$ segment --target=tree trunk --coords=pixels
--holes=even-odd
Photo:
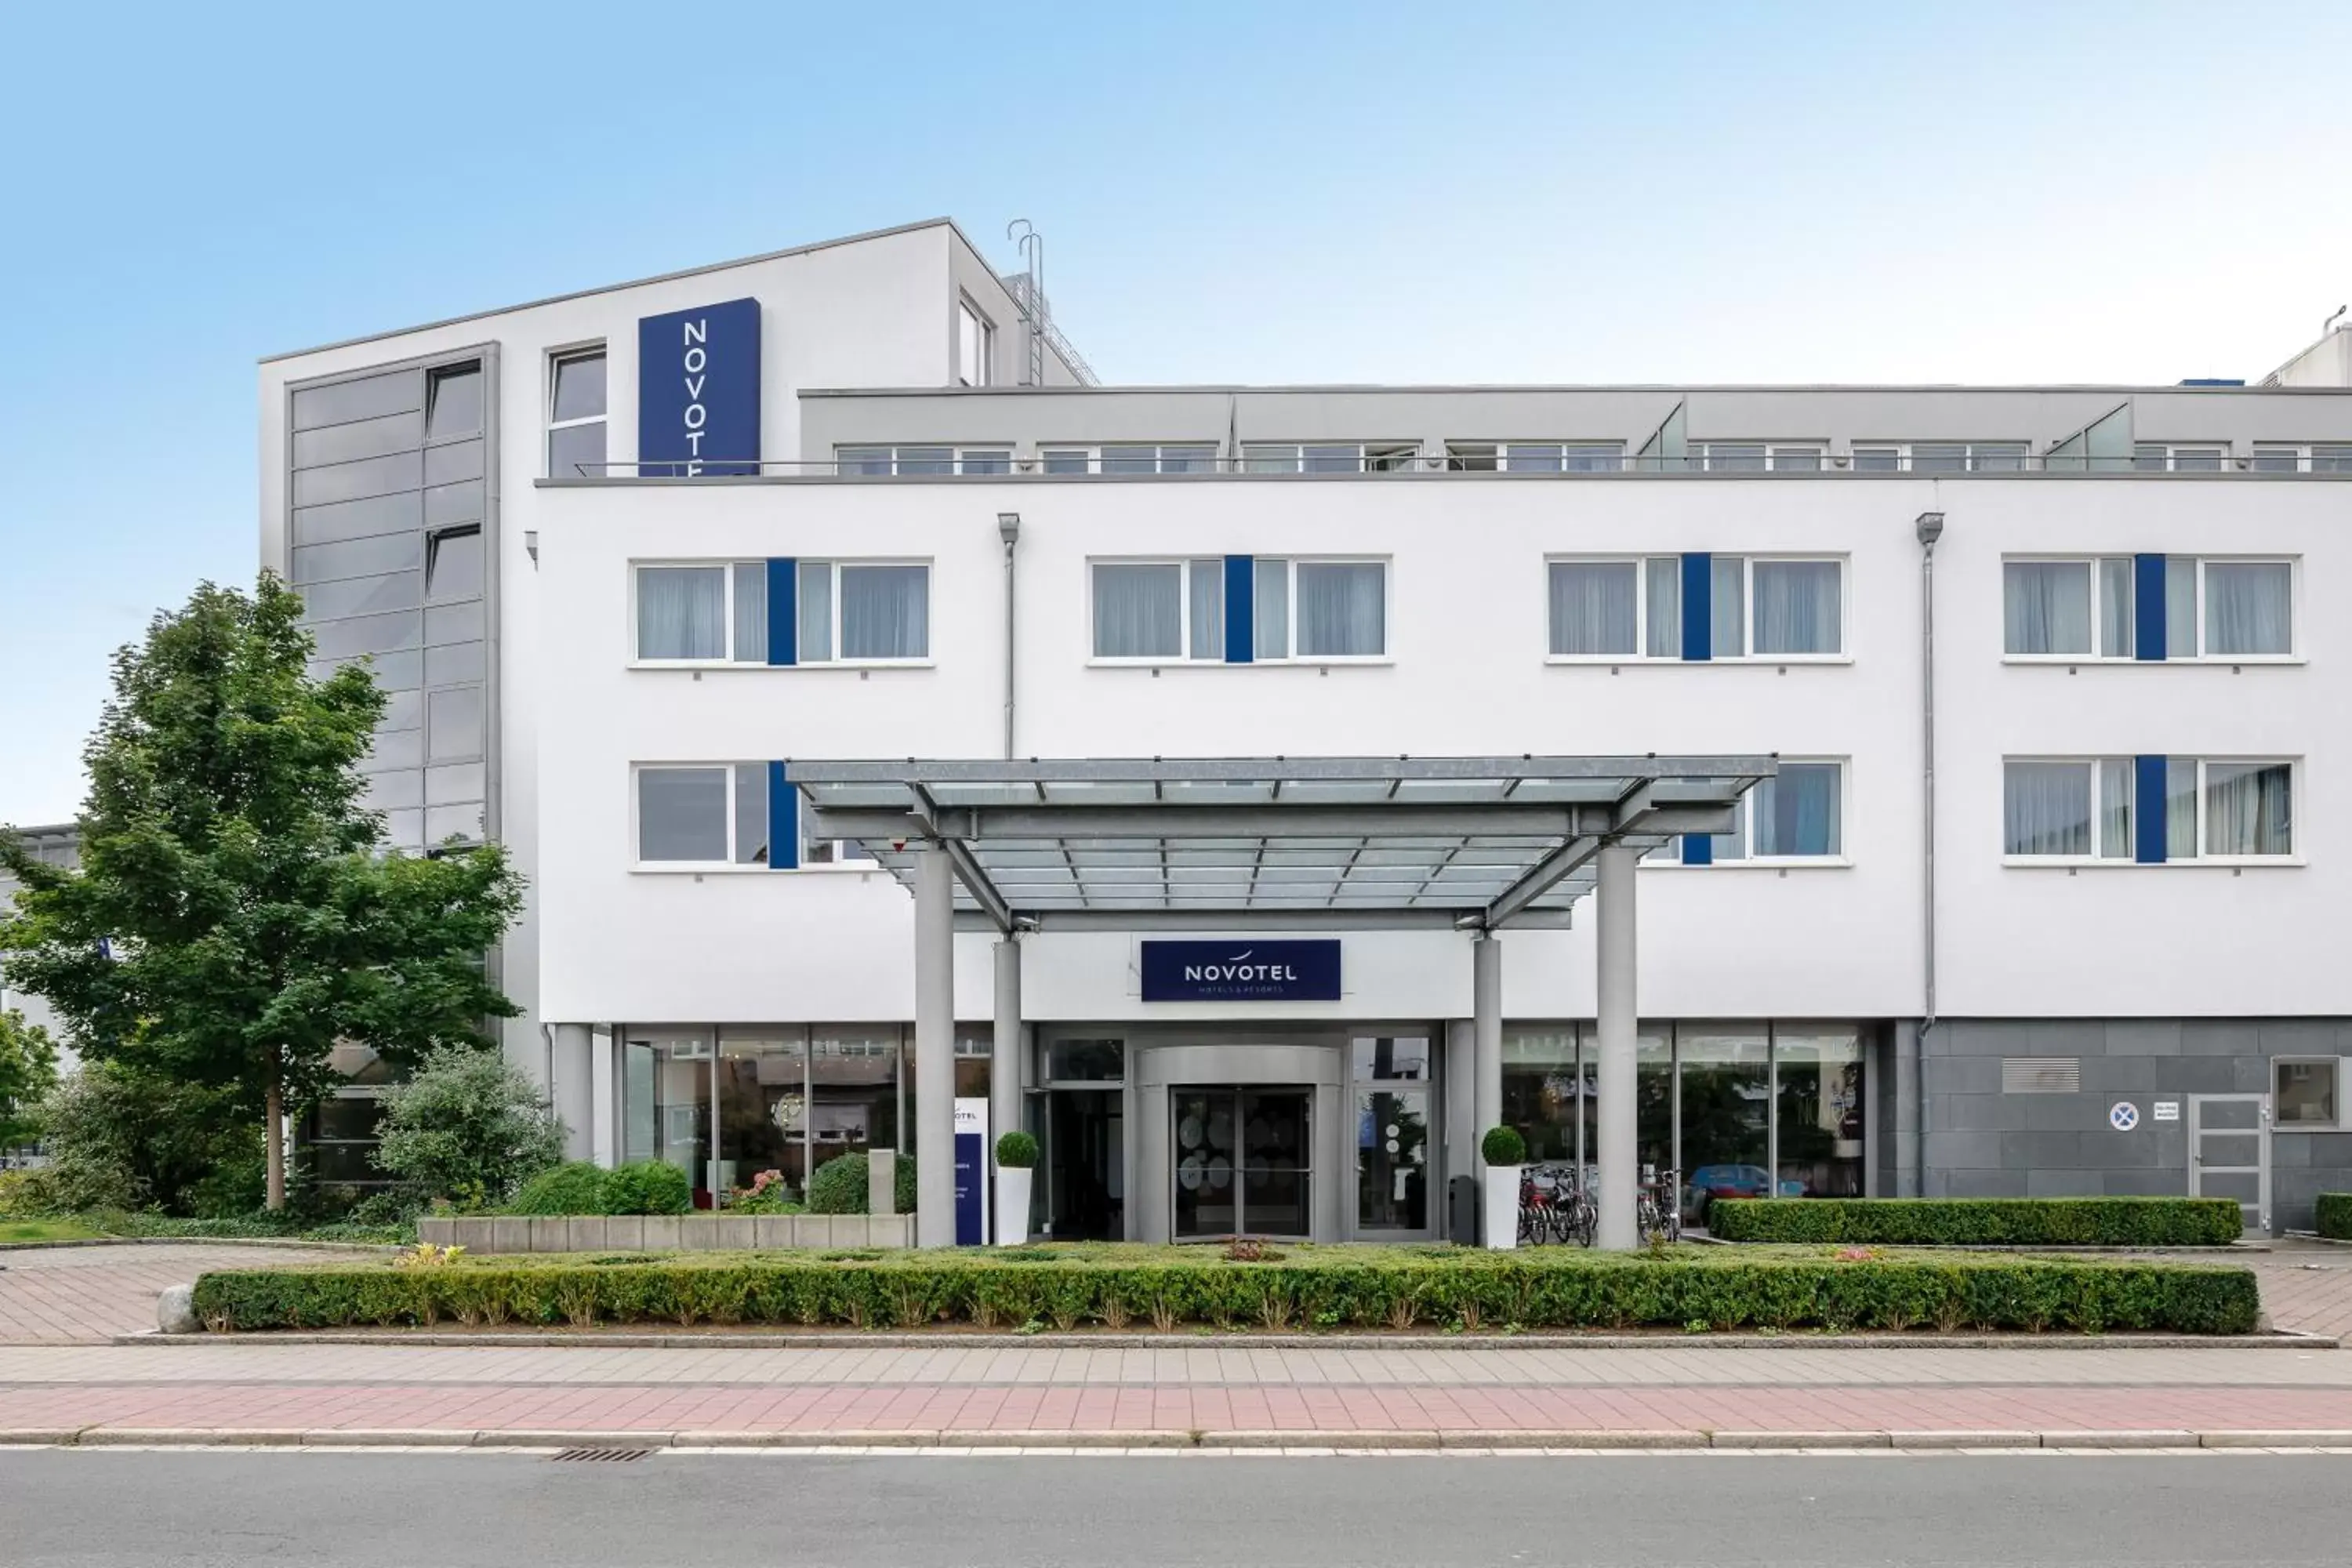
[[[285,1163],[283,1085],[278,1059],[273,1052],[265,1094],[267,1167],[266,1208],[272,1212],[283,1211],[286,1204],[286,1168]]]

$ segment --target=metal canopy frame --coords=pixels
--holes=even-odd
[[[786,761],[786,777],[806,798],[811,837],[856,840],[912,893],[924,846],[936,846],[954,869],[957,924],[997,931],[1504,929],[1565,928],[1605,845],[1650,850],[1681,835],[1732,833],[1741,795],[1778,772],[1773,756],[1523,757]]]

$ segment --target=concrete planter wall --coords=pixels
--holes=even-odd
[[[743,1250],[801,1247],[908,1247],[914,1244],[913,1216],[846,1215],[737,1215],[698,1214],[682,1215],[564,1217],[513,1216],[420,1218],[418,1239],[438,1246],[457,1246],[478,1255],[684,1250]]]

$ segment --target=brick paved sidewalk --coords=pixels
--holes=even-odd
[[[153,1330],[157,1297],[167,1286],[190,1282],[206,1270],[255,1267],[289,1257],[314,1260],[357,1254],[336,1248],[257,1248],[194,1243],[79,1246],[0,1250],[0,1344],[59,1344],[101,1342],[116,1335]]]

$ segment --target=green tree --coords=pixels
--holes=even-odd
[[[114,656],[113,695],[84,754],[91,785],[79,822],[79,869],[43,866],[0,833],[0,859],[22,882],[14,914],[0,923],[0,957],[16,987],[47,997],[85,1059],[119,1062],[189,1082],[233,1089],[267,1128],[267,1204],[285,1204],[284,1114],[311,1102],[332,1078],[329,1053],[340,1041],[363,1043],[398,1063],[443,1044],[483,1045],[483,1022],[518,1011],[487,979],[480,956],[501,938],[520,904],[520,880],[497,846],[417,858],[382,851],[383,819],[364,805],[361,770],[385,700],[364,667],[347,666],[319,680],[306,672],[314,649],[298,596],[265,573],[252,595],[204,583],[181,611],[158,614],[142,642]]]
[[[37,1131],[32,1114],[34,1107],[48,1093],[57,1082],[55,1047],[45,1029],[27,1022],[19,1010],[0,1008],[0,1148],[31,1141]]]
[[[522,1182],[560,1163],[564,1131],[533,1084],[498,1052],[454,1045],[434,1050],[413,1078],[386,1090],[374,1162],[429,1199],[449,1199],[471,1209],[502,1203]]]

